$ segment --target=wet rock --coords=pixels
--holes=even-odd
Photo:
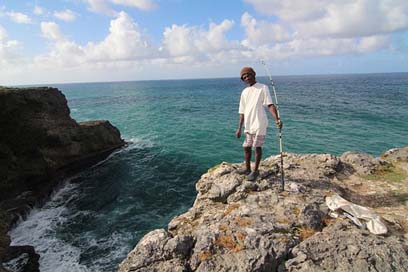
[[[7,224],[6,231],[21,217],[22,217],[35,205],[46,199],[62,178],[92,165],[105,158],[115,149],[125,144],[121,138],[119,130],[104,120],[78,123],[70,117],[70,112],[65,97],[58,89],[45,87],[31,88],[8,88],[0,87],[0,144],[0,212],[5,212],[10,220]],[[5,257],[9,241],[0,221],[0,261]]]
[[[0,209],[0,271],[2,271],[1,268],[1,262],[5,257],[7,253],[10,243],[10,238],[7,234],[9,229],[10,229],[11,224],[11,220],[8,213],[5,212]]]
[[[3,259],[4,263],[4,267],[9,270],[15,272],[39,272],[39,262],[40,255],[36,254],[34,248],[31,246],[11,246],[8,250],[6,255]]]

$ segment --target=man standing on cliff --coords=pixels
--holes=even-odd
[[[254,70],[250,67],[243,67],[240,73],[241,78],[248,86],[241,93],[239,109],[239,125],[235,136],[240,139],[243,124],[245,124],[245,130],[244,130],[246,137],[243,144],[245,163],[245,168],[238,171],[241,174],[247,174],[247,181],[255,181],[259,174],[259,166],[262,156],[262,146],[266,135],[266,131],[268,124],[268,120],[265,108],[267,107],[275,120],[277,127],[281,130],[283,123],[278,118],[277,112],[271,98],[268,86],[263,84],[257,83],[255,78],[256,74]],[[255,147],[255,163],[254,168],[251,172],[251,161],[252,147]]]

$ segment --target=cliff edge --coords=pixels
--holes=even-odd
[[[106,121],[97,121],[78,123],[70,117],[70,113],[65,96],[58,89],[45,87],[31,88],[8,88],[0,87],[0,227],[0,271],[3,270],[1,263],[15,257],[22,249],[34,257],[30,259],[39,259],[32,248],[26,247],[16,251],[16,247],[9,247],[10,240],[6,234],[10,227],[14,223],[32,207],[46,198],[64,176],[74,173],[103,159],[115,149],[125,144],[121,138],[119,130]],[[38,271],[38,264],[34,260],[31,268],[23,271]]]
[[[327,154],[310,154],[306,155],[284,154],[284,168],[286,176],[286,190],[280,193],[279,156],[269,157],[261,163],[261,175],[255,182],[249,182],[236,171],[244,165],[223,163],[209,170],[196,184],[197,196],[193,206],[185,213],[176,217],[168,224],[168,228],[155,230],[144,236],[119,267],[119,272],[140,271],[305,271],[408,271],[408,218],[408,147],[386,151],[379,159],[363,153],[347,152],[340,157]],[[336,219],[329,216],[330,211],[326,203],[326,197],[339,195],[353,203],[370,208],[381,217],[388,230],[387,234],[379,235],[372,234],[364,227],[359,227],[342,213]]]

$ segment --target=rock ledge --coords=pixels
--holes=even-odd
[[[119,267],[119,271],[303,271],[408,271],[408,246],[407,242],[408,222],[407,218],[408,172],[406,167],[408,147],[387,151],[381,158],[374,158],[370,155],[353,152],[347,152],[339,158],[328,154],[311,154],[305,155],[285,154],[284,163],[286,178],[286,192],[280,192],[279,157],[275,156],[268,158],[261,163],[261,175],[256,182],[249,182],[236,171],[243,165],[223,163],[209,170],[196,184],[197,196],[193,206],[187,212],[176,217],[168,224],[168,229],[155,230],[145,235]],[[328,208],[325,203],[325,197],[337,193],[352,202],[370,207],[383,218],[389,230],[386,235],[377,236],[354,225],[346,218],[340,217],[336,219],[328,217]],[[396,172],[401,173],[399,182],[388,178]]]

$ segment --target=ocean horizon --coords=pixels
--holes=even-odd
[[[109,81],[81,81],[59,82],[48,82],[42,83],[22,84],[0,85],[0,86],[11,87],[38,87],[48,85],[57,85],[59,86],[69,84],[88,84],[111,83],[122,83],[141,82],[164,81],[194,80],[202,80],[225,79],[233,79],[240,78],[237,76],[227,76],[225,77],[210,77],[178,78],[171,78],[149,79],[129,79]],[[408,72],[402,71],[397,72],[372,72],[350,73],[340,73],[318,74],[313,73],[309,74],[271,74],[273,81],[277,77],[308,77],[331,76],[343,76],[374,75],[401,74],[408,74]],[[268,78],[269,82],[269,76],[262,73],[260,73],[256,76],[259,78]]]
[[[23,86],[49,86],[59,88],[67,98],[72,118],[78,122],[103,119],[108,120],[121,131],[122,137],[130,144],[115,152],[102,162],[64,181],[62,186],[43,207],[34,208],[26,220],[19,223],[10,233],[13,245],[32,244],[40,255],[40,271],[114,271],[143,235],[156,228],[166,228],[168,222],[175,216],[186,211],[192,204],[195,198],[195,182],[210,168],[224,161],[238,163],[243,162],[242,139],[236,139],[234,134],[238,124],[238,106],[240,94],[245,85],[238,77],[231,78],[147,80],[139,81],[76,83],[25,85]],[[408,72],[395,73],[308,75],[273,76],[278,97],[283,127],[283,152],[298,153],[327,153],[339,156],[346,151],[358,151],[377,156],[389,149],[408,145]],[[277,130],[269,113],[270,122],[264,148],[264,158],[278,154]],[[268,77],[260,76],[258,82],[269,85]]]

